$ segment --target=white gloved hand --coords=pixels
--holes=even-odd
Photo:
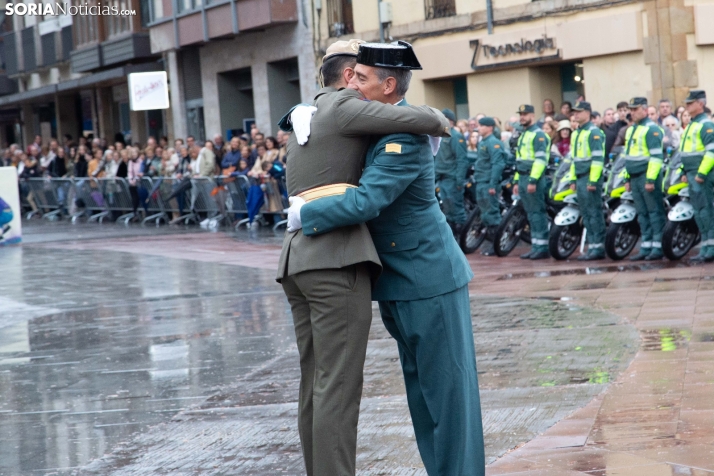
[[[289,198],[290,207],[288,209],[287,227],[287,231],[291,233],[296,231],[302,228],[302,224],[301,220],[300,211],[302,207],[306,202],[300,197],[294,196]]]
[[[307,143],[311,131],[310,128],[310,124],[312,117],[318,109],[314,106],[298,105],[293,111],[290,116],[290,119],[299,145],[303,145]]]
[[[440,147],[441,137],[437,137],[429,136],[429,140],[432,152],[432,155],[436,156]]]

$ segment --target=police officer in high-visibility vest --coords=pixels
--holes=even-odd
[[[571,171],[574,181],[571,187],[577,194],[578,204],[583,218],[588,246],[588,252],[579,256],[577,260],[599,260],[605,257],[604,245],[606,226],[603,211],[602,193],[604,160],[605,138],[603,131],[594,125],[591,121],[592,108],[589,102],[579,101],[572,108],[575,114],[575,120],[579,125],[578,129],[571,135],[571,144],[570,149],[572,160]]]
[[[451,128],[451,138],[442,140],[435,159],[435,179],[441,191],[443,211],[447,219],[457,232],[465,222],[467,218],[464,206],[464,186],[468,169],[470,165],[467,155],[466,141],[461,131],[455,128],[456,116],[450,109],[445,109],[441,111],[449,121]]]
[[[714,199],[714,125],[704,112],[706,104],[706,93],[701,90],[691,90],[685,101],[687,109],[692,119],[680,141],[680,150],[682,161],[688,184],[690,199],[695,211],[695,219],[701,234],[701,247],[698,255],[689,260],[693,262],[714,262],[714,207],[712,203]]]
[[[497,228],[501,220],[498,196],[502,174],[508,159],[504,144],[495,136],[494,131],[496,124],[492,117],[483,117],[479,120],[478,132],[482,139],[478,146],[478,154],[474,167],[475,197],[481,213],[481,220],[488,230],[487,235],[491,240],[491,246],[480,253],[486,256],[495,256],[493,242]]]
[[[662,188],[663,144],[663,130],[648,117],[648,106],[647,99],[643,97],[636,97],[631,99],[628,105],[632,116],[633,124],[626,132],[624,153],[626,157],[626,170],[628,177],[625,188],[632,193],[638,216],[642,239],[639,252],[629,259],[634,261],[643,260],[660,260],[663,256],[661,242],[665,219]]]
[[[520,256],[521,259],[531,259],[536,260],[549,258],[548,245],[548,224],[545,199],[546,191],[545,171],[549,160],[551,140],[535,123],[535,110],[533,106],[525,104],[519,107],[520,123],[524,130],[518,139],[516,155],[516,163],[517,173],[515,177],[516,183],[513,191],[520,196],[529,221],[532,247],[530,252]]]

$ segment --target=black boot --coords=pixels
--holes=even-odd
[[[543,250],[534,252],[530,255],[530,259],[533,260],[537,260],[546,259],[550,258],[550,253],[546,250]]]
[[[496,255],[494,247],[495,246],[491,243],[490,245],[481,252],[481,255],[486,256],[494,256]]]
[[[535,252],[534,250],[530,250],[530,251],[524,254],[520,255],[520,259],[530,259],[531,257]]]

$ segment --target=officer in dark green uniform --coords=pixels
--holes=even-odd
[[[588,245],[588,252],[578,257],[578,260],[597,260],[605,258],[604,244],[606,228],[603,212],[602,192],[603,178],[602,173],[604,166],[604,133],[591,122],[592,109],[590,103],[583,101],[579,101],[573,107],[576,122],[580,125],[571,136],[570,152],[572,157],[571,174],[576,180],[571,186],[576,192],[579,206],[586,231],[586,237]]]
[[[477,203],[481,212],[481,221],[488,229],[487,235],[493,240],[496,229],[500,223],[501,217],[498,198],[502,173],[507,161],[507,153],[503,144],[493,133],[496,124],[493,118],[484,117],[479,120],[478,132],[482,139],[478,146],[478,153],[474,168],[475,191]],[[480,254],[487,256],[496,255],[492,242],[490,246]]]
[[[454,239],[434,194],[434,160],[427,135],[392,134],[374,139],[366,157],[365,166],[358,188],[347,188],[343,194],[328,196],[302,204],[294,200],[288,214],[288,222],[303,227],[304,236],[315,236],[345,226],[366,222],[383,266],[383,272],[373,287],[372,298],[378,301],[384,325],[398,345],[409,407],[418,447],[427,473],[431,476],[483,476],[485,472],[482,425],[468,285],[474,274]],[[357,88],[367,99],[402,106],[411,75],[408,69],[415,69],[416,57],[407,43],[394,44],[360,45],[355,75],[349,86]]]
[[[625,187],[632,192],[638,219],[641,231],[642,241],[639,252],[629,259],[634,261],[643,260],[659,260],[663,258],[661,240],[666,217],[664,208],[662,191],[663,141],[664,131],[648,117],[647,112],[648,106],[647,99],[643,97],[633,97],[628,104],[634,124],[627,130],[625,140],[626,171],[629,177]]]
[[[454,127],[456,119],[454,112],[445,108],[442,112],[450,122],[451,128],[451,138],[442,140],[435,160],[436,184],[440,187],[444,214],[448,221],[458,228],[465,223],[467,218],[464,207],[464,185],[467,171],[470,165],[467,155],[466,142],[462,133]]]
[[[695,262],[714,262],[714,208],[712,204],[714,199],[714,125],[704,112],[706,104],[706,93],[702,90],[691,90],[685,102],[692,120],[686,129],[680,143],[680,151],[688,185],[691,202],[695,211],[695,218],[701,234],[701,245],[699,254],[689,260]]]
[[[520,117],[520,123],[524,129],[518,140],[516,155],[516,168],[517,168],[515,193],[520,196],[525,210],[527,214],[530,227],[532,250],[528,253],[521,255],[521,259],[545,259],[550,257],[548,249],[548,224],[545,198],[546,190],[545,171],[549,160],[551,140],[535,123],[535,108],[531,105],[521,105],[518,110]]]

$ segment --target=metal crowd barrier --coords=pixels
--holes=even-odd
[[[242,175],[237,177],[193,178],[184,180],[172,178],[154,178],[142,177],[137,184],[140,200],[136,213],[143,209],[142,225],[152,221],[159,225],[163,223],[197,223],[206,219],[217,225],[224,221],[232,225],[234,216],[248,214],[246,197],[249,185],[248,179]],[[123,178],[46,178],[25,179],[20,182],[22,208],[29,211],[28,219],[40,212],[44,218],[53,219],[66,215],[74,222],[86,216],[89,221],[102,222],[106,219],[126,224],[135,217],[129,182]]]
[[[278,179],[272,178],[260,184],[263,194],[263,205],[255,219],[260,219],[272,214],[274,223],[273,230],[277,230],[279,227],[287,224],[287,219],[277,219],[287,213],[287,208],[289,207],[286,182],[284,176]],[[236,223],[236,230],[242,225],[250,225],[250,218],[246,218]],[[250,185],[246,186],[247,191]]]

